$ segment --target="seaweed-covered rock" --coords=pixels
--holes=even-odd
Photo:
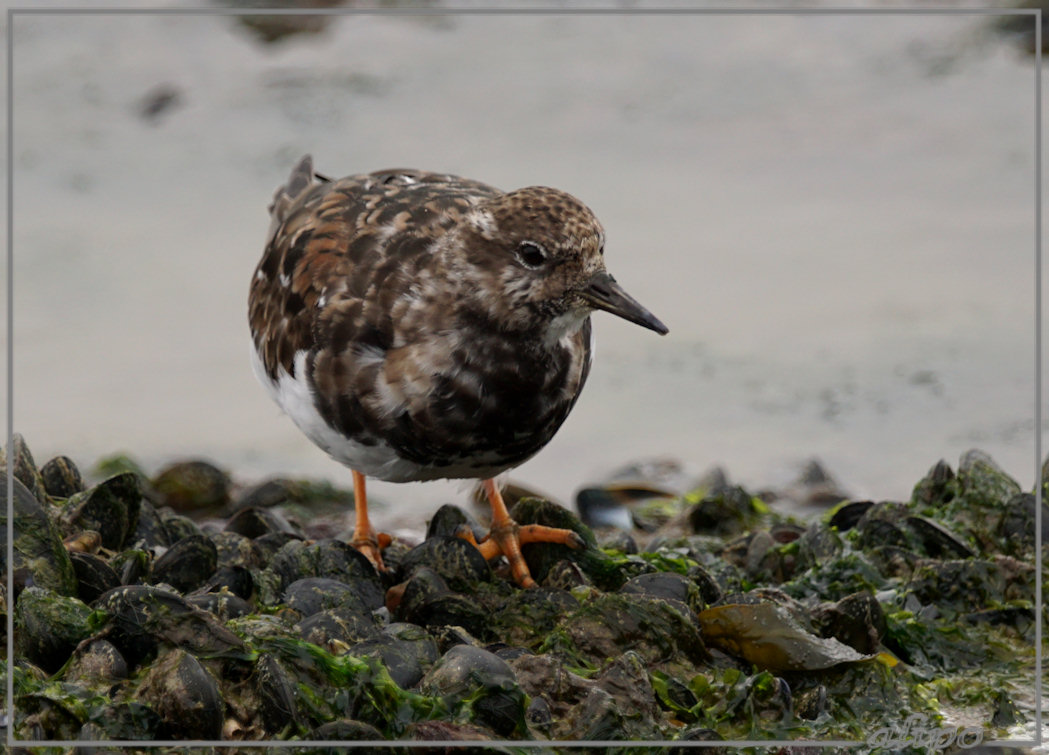
[[[71,560],[63,545],[59,532],[47,510],[19,479],[14,479],[13,484],[13,500],[14,530],[13,535],[14,566],[15,573],[24,572],[22,582],[68,596],[76,595],[77,589],[77,579]],[[7,474],[0,471],[0,536],[6,544],[8,538],[7,505]],[[3,556],[6,561],[6,547]]]
[[[76,598],[62,596],[47,590],[35,587],[27,587],[20,595],[14,611],[14,640],[16,654],[28,659],[48,672],[54,672],[66,662],[76,645],[91,634],[88,619],[90,612],[86,605]]]
[[[547,641],[546,648],[566,653],[588,664],[599,666],[629,650],[633,650],[651,666],[701,665],[710,658],[696,625],[685,614],[663,600],[637,595],[606,593],[587,601],[562,621]]]
[[[479,722],[489,726],[500,738],[524,733],[526,729],[524,717],[527,706],[527,699],[506,662],[486,650],[465,645],[457,645],[444,654],[420,682],[420,689],[427,693],[439,695],[455,703],[468,703]]]

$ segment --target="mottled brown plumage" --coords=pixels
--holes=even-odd
[[[568,415],[586,381],[591,353],[589,313],[600,307],[662,333],[666,327],[621,290],[604,269],[602,226],[587,207],[564,191],[533,186],[508,193],[469,179],[412,170],[383,171],[330,181],[314,175],[309,157],[303,159],[273,200],[271,233],[251,285],[249,312],[256,372],[279,404],[315,443],[358,473],[395,481],[466,477],[487,479],[530,458],[549,441]]]

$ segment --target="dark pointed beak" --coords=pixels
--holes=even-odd
[[[611,313],[663,335],[668,334],[668,328],[655,316],[623,290],[611,275],[603,271],[594,275],[589,281],[582,293],[585,299],[594,307]]]

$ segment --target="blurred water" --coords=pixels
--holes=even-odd
[[[323,32],[264,46],[233,18],[210,16],[16,16],[14,60],[15,422],[40,460],[67,452],[84,466],[113,451],[128,450],[151,467],[184,455],[206,455],[244,479],[304,473],[349,482],[349,474],[309,444],[254,383],[247,361],[246,293],[267,227],[266,204],[300,153],[311,152],[319,171],[335,175],[399,166],[454,172],[508,188],[541,183],[571,191],[592,207],[606,226],[608,266],[626,288],[670,325],[665,339],[600,313],[594,318],[599,350],[589,386],[551,446],[512,476],[568,502],[576,487],[625,462],[654,455],[674,455],[699,470],[718,462],[748,486],[781,485],[804,459],[817,455],[857,496],[903,497],[932,464],[978,445],[1028,487],[1034,480],[1034,73],[1031,60],[984,31],[989,20],[974,16],[344,16]],[[459,484],[374,485],[374,497],[407,502],[425,513],[461,495]],[[166,92],[171,101],[151,119],[141,114],[148,100]]]

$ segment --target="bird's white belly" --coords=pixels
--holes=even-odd
[[[278,366],[278,381],[271,380],[265,370],[255,346],[251,344],[250,352],[253,371],[270,396],[312,442],[340,463],[367,476],[391,482],[423,481],[441,479],[482,478],[493,477],[506,469],[506,465],[483,467],[483,460],[476,460],[468,466],[454,466],[434,467],[422,465],[399,457],[394,449],[380,440],[375,445],[366,445],[345,436],[330,426],[317,410],[306,375],[307,351],[299,351],[294,358],[294,377]]]

